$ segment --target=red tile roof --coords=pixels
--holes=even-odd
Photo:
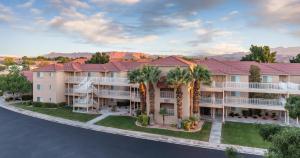
[[[244,72],[249,72],[251,65],[254,65],[259,67],[261,71],[261,74],[268,75],[287,75],[287,73],[278,70],[267,66],[261,63],[259,63],[252,61],[222,61],[222,63],[235,67],[235,68],[243,71]]]
[[[35,69],[32,71],[48,72],[63,71],[64,69],[64,65],[62,64],[51,64],[49,65]]]
[[[31,71],[22,71],[21,74],[26,77],[28,81],[33,82],[33,72]]]
[[[296,63],[273,63],[271,64],[267,63],[262,64],[264,65],[280,71],[290,75],[300,75],[300,64]]]
[[[169,56],[167,57],[158,59],[153,61],[148,64],[154,66],[169,67],[173,67],[177,66],[184,67],[188,67],[193,64],[194,64],[194,63],[183,59],[177,56]]]
[[[228,65],[222,62],[215,59],[210,59],[206,60],[197,60],[195,61],[197,64],[202,66],[208,69],[212,74],[216,75],[220,75],[233,74],[231,75],[237,74],[248,75],[248,71],[243,71],[234,67],[230,65]]]

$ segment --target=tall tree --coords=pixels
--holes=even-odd
[[[20,70],[17,68],[12,67],[10,70],[9,74],[5,76],[1,76],[0,79],[0,90],[4,92],[8,92],[12,93],[13,97],[14,101],[15,100],[16,94],[22,94],[26,93],[31,92],[32,88],[32,84],[27,80],[27,78],[20,74]]]
[[[56,61],[59,63],[66,63],[71,61],[71,59],[67,57],[59,56],[60,57],[56,57],[55,60]]]
[[[110,56],[108,54],[104,53],[96,52],[93,56],[92,54],[92,58],[90,60],[86,61],[86,63],[91,64],[104,64],[109,62]]]
[[[299,158],[300,156],[300,129],[298,128],[287,128],[276,134],[275,134],[272,138],[270,147],[269,147],[265,157],[268,158]]]
[[[294,57],[293,56],[290,60],[290,63],[300,63],[300,53],[298,54]]]
[[[299,124],[300,110],[300,96],[290,96],[287,100],[285,107],[285,109],[289,112],[289,116],[292,118],[296,119],[297,120],[297,124]]]
[[[211,79],[211,75],[209,71],[206,69],[198,65],[197,66],[191,69],[191,74],[193,82],[193,111],[194,115],[200,114],[199,113],[199,109],[200,95],[200,87],[201,83],[210,83]]]
[[[176,89],[176,93],[177,111],[177,116],[179,120],[182,120],[183,107],[182,103],[183,97],[182,89],[182,85],[187,85],[191,80],[191,75],[188,69],[182,69],[178,67],[177,68],[170,70],[167,75],[167,83],[172,86]],[[177,122],[180,124],[180,121]]]
[[[247,56],[242,57],[241,61],[253,61],[265,63],[274,63],[276,60],[276,52],[271,52],[269,46],[257,46],[251,45],[250,50],[250,54],[246,55]]]
[[[249,82],[259,82],[257,83],[261,82],[261,71],[259,67],[255,65],[251,65],[250,67],[249,74],[250,72],[249,78]],[[261,97],[261,93],[255,93],[251,92],[250,94],[249,92],[249,97],[252,98],[259,98]]]
[[[16,64],[15,60],[13,60],[15,59],[11,57],[8,57],[4,58],[3,64],[7,66],[10,66]]]
[[[128,79],[129,79],[131,83],[135,83],[139,84],[139,91],[141,100],[140,105],[141,105],[141,109],[142,113],[145,113],[146,111],[146,91],[147,91],[145,83],[146,82],[146,78],[145,75],[141,69],[138,69],[128,72]]]
[[[160,76],[161,70],[160,71],[158,67],[148,66],[144,66],[142,70],[145,75],[145,79],[149,86],[149,92],[150,108],[150,114],[152,114],[154,119],[155,108],[154,110],[155,104],[155,90],[154,86],[158,81]]]

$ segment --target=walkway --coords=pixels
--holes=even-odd
[[[120,115],[124,115],[128,114],[128,110],[126,109],[118,109],[118,111],[117,112],[113,112],[109,109],[105,109],[101,110],[101,115],[85,123],[90,125],[94,124],[99,121],[109,116],[113,115],[115,116]]]
[[[217,120],[216,120],[214,121],[213,121],[210,135],[209,142],[211,143],[220,144],[221,142],[221,138],[222,126],[222,122]]]

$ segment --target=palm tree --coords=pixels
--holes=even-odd
[[[158,67],[148,66],[144,66],[142,70],[145,75],[145,79],[149,86],[149,92],[150,108],[150,114],[152,114],[154,119],[154,113],[155,109],[154,111],[155,103],[155,91],[154,84],[158,82],[160,76],[161,70],[158,69]]]
[[[193,111],[194,115],[199,113],[199,109],[200,95],[200,87],[201,83],[210,83],[211,79],[211,75],[209,71],[206,69],[198,65],[192,69],[190,69],[192,78],[193,80]]]
[[[138,83],[139,85],[139,90],[141,103],[140,101],[141,108],[141,112],[144,113],[146,112],[146,87],[145,82],[146,80],[145,75],[141,69],[138,69],[128,72],[128,76],[127,76],[131,83]]]
[[[191,79],[191,75],[189,71],[186,69],[180,69],[178,66],[177,68],[170,70],[167,75],[167,83],[173,86],[176,90],[176,94],[177,110],[177,115],[178,119],[182,119],[183,108],[182,104],[183,96],[181,88],[181,86],[189,83]]]

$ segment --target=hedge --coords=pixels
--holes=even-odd
[[[34,102],[31,104],[35,107],[50,108],[56,108],[65,106],[65,102],[59,103],[55,104],[57,103],[53,103],[39,102]]]

